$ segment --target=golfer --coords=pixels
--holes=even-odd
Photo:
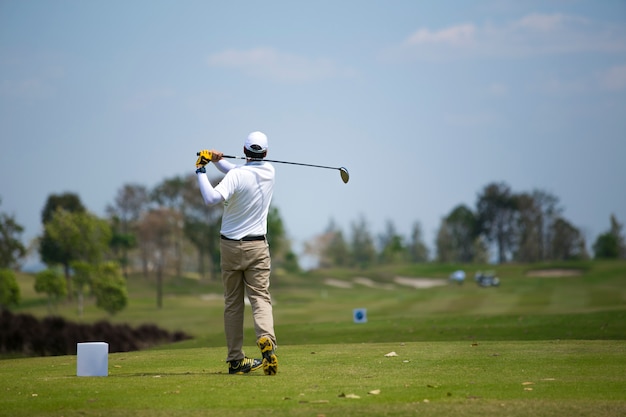
[[[228,352],[227,359],[230,374],[245,374],[263,367],[265,375],[273,375],[277,373],[278,361],[275,353],[276,341],[271,300],[269,291],[271,262],[269,247],[266,236],[267,230],[267,218],[274,188],[275,170],[271,163],[261,160],[267,156],[268,143],[267,136],[259,131],[248,134],[243,150],[247,158],[245,165],[236,165],[222,159],[223,153],[215,150],[202,150],[195,164],[199,187],[205,202],[209,205],[224,203],[221,231],[221,267],[224,290],[224,326]],[[262,359],[247,358],[243,352],[245,294],[250,301],[258,347],[261,351]],[[211,160],[225,176],[217,186],[213,187],[207,178],[205,166]]]

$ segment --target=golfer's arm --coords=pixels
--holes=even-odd
[[[214,205],[224,201],[222,195],[214,189],[205,173],[198,173],[197,176],[200,190],[204,200],[207,205]]]
[[[230,162],[224,159],[222,159],[214,163],[218,170],[225,174],[226,173],[237,166],[237,165]]]

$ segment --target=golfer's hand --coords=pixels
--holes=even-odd
[[[202,168],[212,160],[213,156],[212,152],[208,150],[203,150],[197,153],[198,157],[196,163],[196,168]]]
[[[223,153],[215,150],[210,150],[209,152],[211,156],[211,161],[213,162],[217,162],[223,158]]]

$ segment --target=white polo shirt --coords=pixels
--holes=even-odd
[[[229,170],[215,189],[222,197],[224,201],[224,212],[222,218],[221,234],[232,239],[239,239],[249,235],[265,235],[267,231],[267,217],[273,193],[275,174],[274,168],[270,163],[262,161],[253,161],[241,166],[237,166]]]

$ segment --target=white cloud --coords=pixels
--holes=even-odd
[[[626,52],[626,27],[558,13],[552,14],[544,14],[532,13],[517,20],[498,25],[494,24],[479,25],[468,23],[450,26],[439,30],[420,28],[408,36],[403,42],[399,52],[403,55],[423,59],[455,59],[467,57],[484,56],[514,58],[546,54],[561,54],[587,52],[622,53]]]
[[[228,50],[211,55],[208,59],[208,64],[212,67],[221,67],[239,70],[247,75],[279,81],[296,82],[301,82],[352,75],[352,71],[340,68],[328,58],[312,59],[305,57],[291,54],[283,53],[272,48],[257,48],[248,50]]]
[[[439,31],[432,31],[423,28],[418,30],[409,37],[406,42],[408,45],[431,44],[439,43],[460,46],[467,45],[473,42],[476,29],[474,25],[470,24],[465,24],[447,28]]]
[[[549,15],[534,13],[526,16],[512,23],[511,26],[531,31],[545,32],[554,31],[561,29],[569,22],[574,22],[585,23],[586,19],[568,16],[558,13]]]

